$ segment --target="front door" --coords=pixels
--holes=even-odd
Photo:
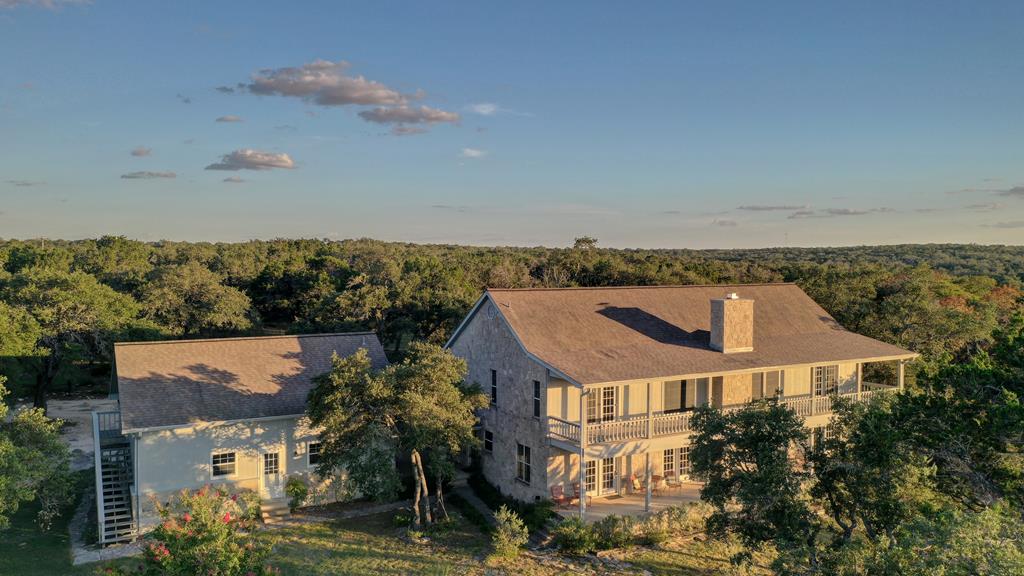
[[[285,493],[284,489],[285,481],[283,472],[281,468],[280,452],[267,452],[262,454],[262,476],[263,498],[270,500],[285,498]]]
[[[614,494],[618,492],[618,467],[616,458],[602,458],[604,459],[590,460],[586,462],[585,478],[586,482],[586,489],[589,494],[596,496],[600,496]]]

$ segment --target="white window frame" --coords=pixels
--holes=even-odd
[[[312,453],[312,446],[317,445],[321,447],[317,451],[317,456],[320,457],[322,448],[322,442],[318,440],[307,442],[306,449],[306,464],[307,468],[315,468],[319,463],[311,463],[310,461]]]
[[[839,366],[835,364],[816,366],[812,368],[812,395],[816,397],[825,397],[837,393],[839,388]]]
[[[262,457],[263,475],[276,474],[280,474],[281,468],[280,466],[281,460],[279,452],[263,452]],[[271,456],[274,463],[274,468],[272,472],[268,466],[268,459],[270,459]]]
[[[543,389],[540,380],[533,380],[533,400],[532,409],[534,418],[538,419],[543,415],[542,396]]]
[[[517,442],[517,449],[516,458],[517,462],[516,473],[516,479],[525,484],[530,485],[532,481],[532,451],[530,446]]]
[[[211,477],[214,478],[233,477],[237,475],[237,468],[238,464],[237,453],[236,451],[228,451],[224,452],[215,452],[210,455],[210,467]],[[214,459],[219,456],[227,456],[231,456],[232,471],[230,473],[220,474],[216,474],[216,468],[218,465],[222,466],[226,465],[224,463],[218,464],[214,463]]]

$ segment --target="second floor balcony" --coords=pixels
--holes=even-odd
[[[587,421],[586,428],[586,445],[616,443],[678,435],[682,436],[692,433],[692,409],[676,412]],[[833,402],[838,398],[860,401],[866,400],[875,395],[889,393],[896,390],[896,386],[863,382],[861,391],[823,396],[781,397],[776,400],[779,404],[789,407],[799,416],[806,418],[833,413]],[[553,440],[576,445],[580,444],[580,423],[551,416],[547,416],[547,435]],[[722,406],[722,410],[735,410],[743,407],[746,403]]]

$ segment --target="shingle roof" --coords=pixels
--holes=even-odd
[[[795,284],[774,284],[546,289],[491,289],[486,292],[529,353],[580,384],[735,371],[790,365],[857,360],[911,358],[916,355],[907,350],[847,331]],[[723,297],[731,291],[754,301],[754,351],[724,354],[708,347],[710,323],[710,299]]]
[[[115,344],[116,373],[123,431],[204,422],[224,421],[299,414],[304,412],[308,393],[312,386],[312,379],[330,370],[332,354],[347,356],[362,348],[366,348],[376,369],[386,366],[387,362],[382,346],[373,332],[356,333],[189,340]]]

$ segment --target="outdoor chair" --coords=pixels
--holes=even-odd
[[[647,488],[646,484],[644,483],[634,474],[630,476],[632,487],[634,493],[645,493]],[[651,489],[652,495],[660,495],[660,488],[659,483],[652,480]]]
[[[571,503],[571,499],[565,495],[563,485],[555,485],[550,488],[552,500],[557,507],[568,507]]]
[[[572,485],[573,489],[573,500],[579,503],[580,495],[580,483],[575,481]],[[590,506],[592,502],[592,497],[588,494],[586,497],[586,505]]]
[[[665,484],[667,488],[671,490],[676,489],[682,489],[682,483],[677,474],[673,471],[666,471],[665,476]]]

